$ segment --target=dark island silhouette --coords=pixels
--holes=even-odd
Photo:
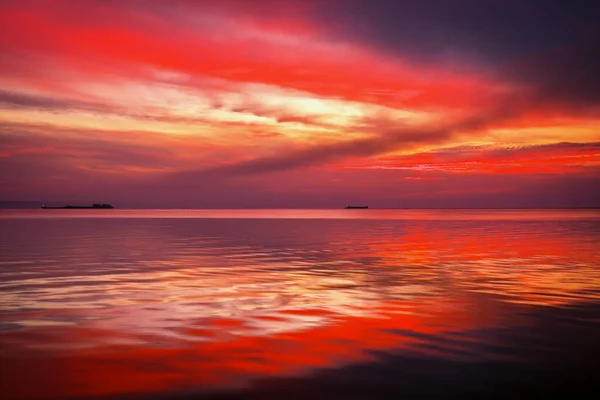
[[[94,204],[90,206],[64,205],[66,206],[50,206],[42,205],[41,208],[44,209],[111,209],[115,208],[112,205],[108,204]]]
[[[367,209],[370,207],[366,206],[353,206],[349,205],[344,208],[346,209]]]

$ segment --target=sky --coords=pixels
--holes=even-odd
[[[598,1],[478,0],[44,0],[0,0],[0,200],[24,201],[110,203],[118,207],[205,208],[339,208],[349,204],[376,207],[600,207],[600,7]]]

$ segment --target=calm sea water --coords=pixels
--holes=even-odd
[[[399,396],[474,397],[522,396],[529,398],[546,393],[597,393],[600,369],[600,211],[594,210],[169,210],[0,210],[0,397],[21,399],[74,398],[199,397],[211,395],[260,398],[395,398]]]

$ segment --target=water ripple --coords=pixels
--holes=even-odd
[[[14,398],[107,395],[215,387],[232,387],[266,377],[300,376],[312,371],[379,362],[391,355],[474,362],[478,360],[526,363],[548,354],[561,354],[555,337],[546,337],[536,329],[549,319],[544,310],[553,310],[551,326],[575,332],[598,332],[598,317],[584,308],[600,302],[600,220],[593,214],[541,213],[493,216],[461,214],[461,218],[426,218],[422,212],[403,216],[378,213],[368,218],[336,218],[334,213],[317,220],[313,212],[289,220],[290,212],[283,212],[284,218],[262,218],[263,210],[256,215],[236,213],[234,218],[162,214],[148,217],[148,212],[102,218],[58,217],[54,214],[30,214],[2,219],[0,265],[0,357],[10,378],[26,371],[35,385],[20,385],[17,378],[8,392]],[[44,372],[50,365],[68,372],[45,384]],[[106,383],[124,374],[134,377],[126,384]],[[142,385],[150,379],[152,388]]]

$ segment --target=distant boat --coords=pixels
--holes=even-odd
[[[366,206],[352,206],[348,205],[350,206],[345,207],[345,209],[367,209],[370,207]]]
[[[112,205],[108,204],[94,204],[90,206],[74,206],[70,205],[62,206],[50,206],[42,205],[41,209],[111,209],[115,208]]]

